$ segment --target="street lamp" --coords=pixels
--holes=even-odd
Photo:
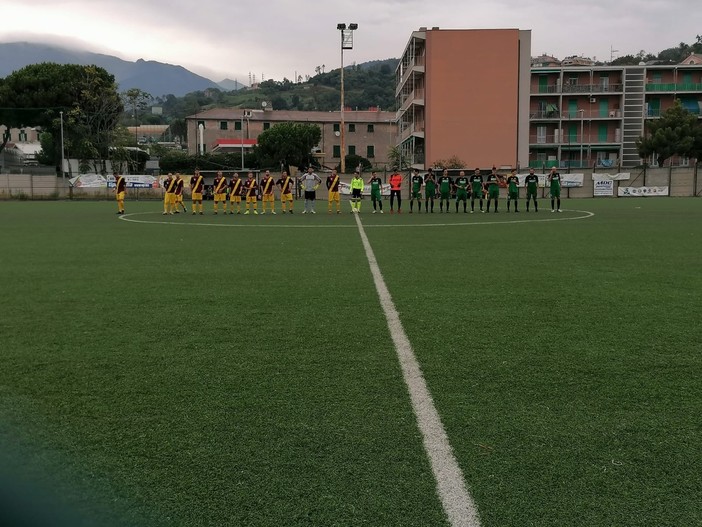
[[[581,121],[580,126],[580,168],[584,167],[583,166],[583,157],[584,135],[584,115],[585,109],[581,109],[577,111],[580,113],[580,117]]]
[[[359,28],[357,23],[350,23],[347,29],[347,25],[343,23],[337,24],[337,29],[340,30],[341,38],[341,65],[340,88],[340,98],[341,102],[340,107],[340,128],[341,150],[341,174],[345,173],[345,157],[346,153],[345,144],[345,129],[344,112],[345,108],[344,97],[344,68],[343,55],[344,49],[353,49],[353,31]]]

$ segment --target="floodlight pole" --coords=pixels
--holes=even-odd
[[[60,111],[60,128],[61,150],[61,168],[62,178],[65,178],[65,172],[64,165],[65,161],[64,138],[64,128],[63,115],[63,111]]]
[[[348,25],[348,30],[345,23],[337,24],[337,29],[340,30],[341,42],[341,56],[340,60],[341,64],[340,83],[340,123],[341,159],[340,166],[342,175],[345,173],[345,159],[346,155],[345,134],[345,115],[344,82],[344,66],[343,55],[344,49],[353,49],[353,31],[358,28],[358,24],[352,23]]]
[[[341,145],[340,149],[341,155],[341,161],[340,166],[341,170],[341,174],[345,174],[345,158],[346,154],[345,143],[345,117],[344,113],[345,109],[344,90],[344,66],[343,55],[344,47],[343,45],[344,31],[342,28],[341,33],[341,62],[340,85],[340,137]]]
[[[244,166],[244,115],[246,111],[245,110],[242,112],[241,121],[241,171],[243,174]]]
[[[580,127],[580,168],[584,167],[583,166],[583,158],[584,136],[584,109],[581,109],[577,111],[581,114],[580,116],[581,120]]]

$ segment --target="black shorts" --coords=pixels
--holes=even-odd
[[[353,190],[352,188],[352,198],[361,198],[361,189],[354,188]]]
[[[304,194],[304,199],[307,200],[316,200],[316,191],[312,190],[313,191],[305,191]]]
[[[394,190],[391,189],[391,197],[398,196],[396,197],[400,197],[401,195],[401,191],[400,189]]]

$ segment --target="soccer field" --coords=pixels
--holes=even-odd
[[[412,349],[479,520],[461,523],[474,526],[689,526],[702,524],[702,200],[689,198],[563,200],[563,214],[552,214],[542,199],[540,213],[506,214],[503,200],[500,214],[411,214],[374,216],[366,199],[361,214],[326,215],[326,203],[317,201],[317,215],[287,215],[267,216],[162,215],[160,202],[127,202],[127,215],[119,217],[113,202],[0,202],[1,282],[0,461],[5,477],[25,477],[36,492],[52,494],[91,525],[449,526],[426,447],[362,241],[361,224]]]

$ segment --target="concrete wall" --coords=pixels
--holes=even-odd
[[[113,189],[70,189],[68,180],[50,176],[22,174],[0,174],[0,199],[114,199]],[[629,181],[614,181],[614,194],[616,199],[617,187],[670,186],[670,196],[679,197],[702,196],[702,171],[693,167],[667,167],[631,170]],[[591,175],[592,170],[584,171],[584,187],[563,189],[562,198],[592,198],[594,185]],[[163,188],[157,189],[127,189],[127,200],[137,200],[162,199]],[[328,195],[323,183],[318,192],[318,199],[326,199]],[[594,172],[601,174],[614,174],[619,172],[615,169],[599,169]],[[391,172],[378,171],[378,175],[386,182]],[[351,175],[342,175],[340,180],[350,184]],[[403,195],[408,196],[410,191],[406,182],[403,186]],[[539,195],[544,197],[548,196],[548,188],[542,188]],[[278,172],[271,175],[277,180],[280,176]],[[371,176],[367,172],[363,178],[367,181]],[[501,189],[502,197],[506,197],[506,189]],[[325,181],[327,174],[323,173],[319,176]],[[190,192],[186,190],[186,201]],[[519,197],[523,198],[524,190]]]

